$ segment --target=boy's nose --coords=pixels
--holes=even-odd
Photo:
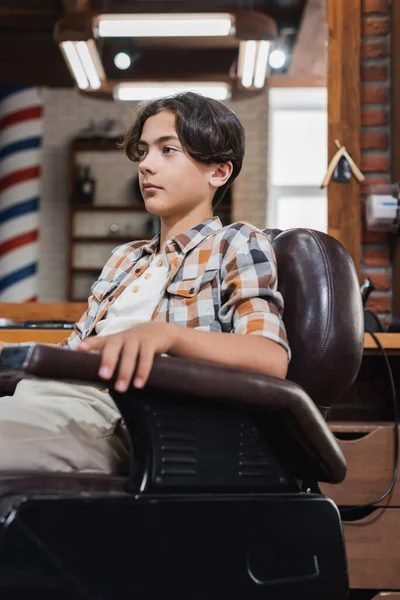
[[[150,160],[148,156],[145,159],[140,162],[139,167],[140,172],[144,173],[149,172],[155,172],[155,168],[154,161]]]

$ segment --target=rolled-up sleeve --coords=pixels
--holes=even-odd
[[[284,305],[282,296],[277,289],[278,284],[276,258],[272,247],[266,235],[258,230],[252,230],[248,229],[249,233],[245,242],[236,247],[234,242],[230,243],[229,248],[224,257],[221,268],[221,305],[219,318],[225,330],[233,333],[259,335],[267,338],[279,344],[287,351],[289,360],[291,355],[283,319],[283,311]]]

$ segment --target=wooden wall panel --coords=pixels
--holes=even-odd
[[[360,51],[361,29],[361,0],[327,0],[328,4],[328,158],[331,159],[337,149],[333,140],[338,139],[347,149],[356,163],[360,165]],[[360,184],[353,176],[349,184],[336,183],[332,179],[328,187],[328,231],[344,245],[349,252],[359,273],[360,264],[361,229],[360,224]]]

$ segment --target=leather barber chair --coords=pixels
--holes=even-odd
[[[254,372],[170,356],[157,356],[146,389],[112,394],[129,428],[134,459],[129,475],[115,476],[44,473],[10,474],[0,479],[0,598],[146,599],[201,600],[239,599],[244,600],[342,600],[348,596],[348,581],[345,550],[338,507],[319,492],[318,481],[340,483],[346,475],[345,459],[325,420],[330,407],[352,383],[358,371],[363,351],[363,315],[357,275],[348,253],[335,239],[322,233],[303,229],[270,232],[279,265],[280,288],[285,300],[285,322],[293,355],[286,381]],[[3,377],[35,377],[98,384],[99,356],[38,344],[5,347],[0,359]]]

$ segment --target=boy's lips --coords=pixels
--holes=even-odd
[[[158,189],[162,189],[161,187],[149,182],[143,184],[143,189],[144,191]]]

